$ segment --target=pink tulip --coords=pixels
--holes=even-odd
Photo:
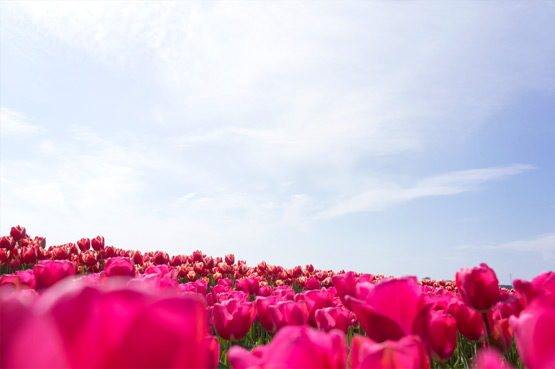
[[[457,345],[457,326],[455,318],[453,316],[442,310],[434,310],[430,312],[428,332],[426,339],[426,343],[430,349],[432,358],[437,361],[445,362],[451,357]]]
[[[514,295],[508,294],[500,294],[500,301],[496,305],[494,309],[494,313],[495,317],[501,319],[505,318],[509,318],[511,315],[518,316],[521,310],[522,310],[522,306],[519,298]]]
[[[555,302],[550,301],[550,299],[537,297],[521,312],[518,318],[514,316],[510,317],[510,324],[514,332],[514,336],[519,354],[526,367],[533,369],[538,368],[555,368]]]
[[[479,342],[484,341],[486,332],[481,313],[471,309],[461,301],[455,298],[449,305],[448,312],[455,317],[457,323],[457,327],[461,334],[472,341]]]
[[[415,277],[405,277],[400,279],[391,279],[385,280],[375,285],[367,282],[359,283],[358,288],[358,295],[365,298],[365,301],[349,296],[345,298],[351,301],[351,305],[368,337],[377,342],[382,342],[386,340],[398,340],[404,336],[412,334],[426,335],[428,316],[431,307]]]
[[[275,322],[273,318],[273,315],[270,311],[270,306],[275,306],[281,299],[277,296],[269,296],[267,297],[257,297],[255,300],[255,306],[258,320],[259,320],[263,328],[268,332],[273,333],[277,331],[277,327]]]
[[[220,303],[216,303],[212,309],[214,326],[219,336],[226,340],[236,341],[242,339],[248,332],[254,320],[256,311],[253,303],[241,301],[234,299],[229,299]]]
[[[318,279],[314,278],[308,278],[305,283],[305,286],[306,290],[316,290],[320,288],[320,282]]]
[[[267,285],[261,285],[256,295],[258,296],[262,296],[266,297],[267,296],[271,296],[273,293],[273,288]]]
[[[139,289],[109,289],[97,286],[81,286],[64,285],[65,288],[49,289],[22,318],[17,310],[2,315],[2,321],[20,321],[10,338],[11,345],[3,346],[0,355],[4,360],[2,367],[59,367],[82,368],[119,367],[140,368],[207,367],[210,352],[204,337],[208,328],[206,313],[202,300],[190,297],[180,297],[171,294],[159,293],[153,294]]]
[[[267,314],[272,321],[276,331],[278,331],[285,326],[292,325],[296,326],[301,325],[306,325],[308,322],[309,314],[306,303],[304,300],[296,302],[287,300],[278,302],[277,305],[269,305]]]
[[[329,307],[316,310],[315,314],[315,318],[317,325],[318,329],[323,331],[328,332],[332,329],[338,329],[342,331],[347,334],[350,323],[350,312],[348,309],[339,307]]]
[[[544,272],[539,275],[530,282],[524,280],[516,279],[514,281],[514,287],[520,299],[522,306],[525,307],[532,302],[532,300],[539,296],[547,296],[551,301],[555,301],[555,272]]]
[[[273,294],[277,296],[279,296],[283,297],[288,300],[293,300],[295,295],[295,291],[293,290],[291,286],[281,286],[274,288]]]
[[[242,280],[237,280],[235,286],[236,290],[245,292],[249,294],[250,295],[256,295],[258,292],[260,287],[259,284],[259,279],[256,277],[252,277],[250,278],[246,278]]]
[[[320,290],[309,290],[295,295],[295,301],[305,300],[309,313],[309,318],[308,322],[312,327],[317,327],[315,316],[316,310],[327,307],[330,307],[334,305],[334,297],[335,295],[334,290],[324,289]]]
[[[459,290],[462,299],[468,306],[477,311],[482,312],[486,312],[492,309],[499,300],[499,284],[495,272],[484,263],[480,263],[480,267],[475,267],[471,269],[467,268],[462,268],[456,275],[456,284]]]
[[[508,369],[513,367],[504,361],[503,357],[496,349],[487,348],[479,351],[476,358],[475,357],[473,368],[478,369]]]
[[[412,335],[406,336],[397,341],[391,340],[387,340],[381,343],[377,343],[368,338],[358,335],[353,338],[351,345],[350,368],[355,369],[360,369],[364,368],[375,369],[381,368],[385,369],[402,368],[417,368],[428,369],[430,366],[430,360],[425,346],[419,337]]]
[[[343,303],[348,309],[352,310],[350,303],[350,300],[346,300],[346,296],[357,297],[356,288],[357,278],[355,273],[351,271],[347,272],[348,273],[332,276],[333,286],[337,289],[337,293]]]
[[[20,280],[22,286],[27,286],[34,289],[35,287],[35,277],[34,272],[31,268],[27,270],[21,271],[17,271],[16,270],[15,275],[19,276]]]
[[[34,266],[35,284],[37,290],[43,289],[49,287],[65,278],[73,276],[75,273],[75,265],[66,260],[43,260]]]
[[[179,285],[179,289],[183,291],[188,291],[193,292],[206,296],[207,293],[208,283],[204,281],[200,280],[199,280],[195,282],[185,283]]]
[[[217,368],[219,363],[220,347],[219,342],[217,338],[212,336],[206,336],[204,342],[206,357],[205,368],[213,369]]]
[[[328,333],[317,331],[307,326],[288,326],[280,330],[269,344],[258,348],[250,352],[238,346],[233,346],[228,353],[229,361],[234,369],[259,368],[297,368],[301,369],[320,368],[345,368],[347,353],[347,348],[345,335],[338,331],[332,331]]]
[[[505,318],[503,319],[497,319],[493,320],[492,335],[492,345],[496,348],[503,353],[506,353],[510,348],[512,344],[512,329],[509,323],[509,319]]]
[[[107,277],[117,276],[128,277],[135,277],[136,272],[135,267],[133,262],[130,258],[126,257],[113,257],[108,259],[107,258],[105,265],[104,272]]]

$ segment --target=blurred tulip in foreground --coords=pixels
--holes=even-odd
[[[75,265],[67,260],[43,260],[33,267],[35,278],[35,283],[37,291],[51,286],[67,277],[73,276],[75,273]]]
[[[315,314],[315,318],[317,325],[318,329],[324,331],[328,332],[332,329],[338,329],[342,331],[347,334],[349,326],[350,320],[350,311],[343,307],[329,307],[316,310]]]
[[[188,296],[182,297],[160,292],[152,293],[137,289],[117,288],[113,289],[96,286],[77,286],[70,284],[63,284],[47,291],[22,318],[16,310],[2,315],[8,320],[17,318],[20,322],[10,334],[11,343],[1,354],[3,367],[55,367],[84,368],[118,367],[143,368],[206,367],[214,364],[214,345],[205,339],[207,328],[206,312],[202,300]]]
[[[321,332],[307,326],[288,326],[280,330],[269,344],[265,346],[261,346],[250,352],[238,346],[234,346],[229,350],[228,357],[233,369],[244,369],[253,367],[278,368],[345,368],[347,353],[347,348],[345,335],[339,331],[334,330],[329,333]]]
[[[132,260],[127,257],[113,257],[106,260],[104,272],[107,277],[118,276],[131,277],[135,277],[135,267]]]
[[[372,369],[385,368],[389,369],[398,368],[419,368],[426,369],[430,367],[430,360],[425,346],[419,337],[412,335],[406,336],[397,341],[391,340],[387,340],[381,343],[377,343],[370,339],[356,334],[351,344],[350,368],[355,369],[367,368]]]
[[[473,368],[478,369],[506,369],[513,367],[509,365],[503,360],[503,356],[496,350],[487,348],[479,351],[475,359],[473,364]]]
[[[543,302],[541,298],[536,298],[526,309],[522,310],[518,318],[514,317],[510,317],[510,324],[513,330],[517,348],[521,358],[525,365],[530,369],[543,368],[555,368],[555,303],[548,300]]]

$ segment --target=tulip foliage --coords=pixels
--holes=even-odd
[[[500,288],[495,272],[485,264],[456,272],[455,281],[418,280],[414,277],[397,278],[343,271],[318,270],[311,265],[286,268],[261,262],[251,267],[231,254],[216,258],[195,250],[189,255],[169,255],[163,251],[144,252],[121,249],[106,245],[104,237],[84,238],[74,243],[47,247],[43,237],[31,238],[24,227],[18,226],[0,240],[0,367],[113,368],[390,368],[555,368],[555,272],[544,272],[531,281],[514,280],[514,290]]]

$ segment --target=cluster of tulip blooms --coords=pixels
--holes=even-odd
[[[396,278],[357,273],[315,270],[311,265],[287,269],[262,262],[252,268],[230,255],[214,258],[200,252],[170,257],[164,252],[127,251],[108,246],[100,236],[46,249],[44,237],[28,237],[25,228],[18,226],[0,240],[0,367],[69,367],[238,368],[512,368],[555,368],[555,272],[544,272],[531,281],[515,280],[512,291],[500,288],[494,271],[485,264],[457,272],[455,282],[424,280],[419,282],[415,277]]]

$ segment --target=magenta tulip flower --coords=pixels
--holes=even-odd
[[[217,338],[212,336],[207,336],[204,341],[204,345],[206,354],[206,362],[205,367],[208,368],[213,369],[217,368],[219,363],[220,347],[219,342]]]
[[[399,279],[391,279],[385,280],[375,285],[365,282],[359,284],[359,296],[366,296],[364,301],[350,296],[346,297],[354,311],[369,338],[377,342],[382,342],[386,340],[398,340],[407,335],[413,334],[426,335],[429,311],[431,307],[415,277],[406,277]]]
[[[521,358],[527,368],[531,369],[542,368],[555,368],[555,303],[547,299],[535,298],[526,309],[522,310],[518,318],[514,317],[510,317],[510,324],[513,330],[517,348]]]
[[[347,347],[345,335],[335,330],[328,333],[318,331],[308,326],[288,326],[280,330],[269,344],[250,352],[238,346],[233,346],[228,353],[229,361],[234,369],[259,368],[296,368],[300,369],[321,368],[346,368]]]
[[[514,287],[520,299],[522,306],[525,307],[533,301],[537,296],[547,296],[551,301],[555,301],[555,272],[544,272],[539,275],[530,282],[524,280],[516,279],[514,281]]]
[[[462,268],[456,275],[456,284],[459,290],[462,299],[468,306],[477,311],[482,312],[487,312],[492,309],[499,300],[499,284],[495,272],[484,263],[480,263],[480,267],[475,267],[471,269],[467,268]]]
[[[309,314],[306,301],[302,300],[296,302],[287,300],[278,302],[278,304],[274,306],[270,306],[268,309],[276,331],[277,331],[286,326],[295,326],[308,324]]]
[[[335,295],[334,290],[328,289],[323,289],[319,290],[309,290],[295,295],[295,301],[299,301],[303,300],[306,302],[309,313],[309,318],[308,323],[312,326],[316,328],[317,326],[315,316],[316,311],[326,307],[330,307],[334,305],[334,299]]]
[[[67,260],[43,260],[34,266],[35,284],[37,290],[40,290],[49,287],[62,280],[75,274],[75,265]]]
[[[350,270],[348,273],[342,274],[332,276],[333,286],[337,289],[337,294],[340,298],[343,303],[348,309],[352,310],[350,303],[346,298],[346,296],[357,297],[356,287],[357,279],[356,274]]]
[[[457,327],[461,334],[472,341],[480,342],[485,340],[486,331],[481,313],[471,309],[461,301],[455,298],[449,305],[448,312],[455,317],[457,323]]]
[[[267,297],[257,297],[255,301],[255,306],[256,310],[257,318],[260,322],[263,328],[267,331],[273,333],[277,331],[277,326],[270,309],[271,306],[275,306],[281,299],[277,296],[269,296]]]
[[[318,279],[314,278],[308,278],[306,281],[305,286],[306,290],[316,290],[320,288],[320,282]]]
[[[342,331],[347,334],[350,323],[350,311],[343,307],[329,307],[316,310],[315,314],[315,318],[317,325],[318,329],[323,331],[328,332],[333,329],[338,329]]]
[[[457,345],[457,324],[455,319],[453,316],[442,310],[434,310],[430,312],[428,332],[426,339],[426,343],[430,349],[432,358],[437,361],[445,362],[451,357]]]
[[[509,369],[513,367],[505,362],[502,355],[496,349],[487,348],[479,351],[473,363],[473,368],[478,369]]]
[[[356,334],[351,343],[350,364],[350,368],[355,369],[361,369],[365,368],[372,369],[382,369],[405,368],[409,369],[416,368],[426,369],[430,368],[430,360],[425,346],[422,341],[418,336],[412,335],[406,336],[397,341],[391,340],[387,340],[381,343],[377,343],[370,339]]]
[[[16,330],[10,337],[11,344],[1,354],[3,367],[138,368],[198,368],[213,365],[213,354],[205,337],[208,328],[206,312],[202,298],[182,297],[168,293],[152,293],[137,289],[109,289],[104,286],[81,285],[64,285],[65,289],[50,289],[41,296],[23,319],[17,311],[2,315],[2,321],[20,320]]]
[[[242,301],[234,299],[229,299],[215,304],[212,311],[214,326],[219,336],[226,340],[236,341],[242,339],[248,332],[254,320],[256,314],[254,303]]]
[[[135,277],[136,273],[134,264],[132,260],[128,257],[113,257],[108,259],[105,263],[104,272],[107,277],[117,276],[126,277]]]

